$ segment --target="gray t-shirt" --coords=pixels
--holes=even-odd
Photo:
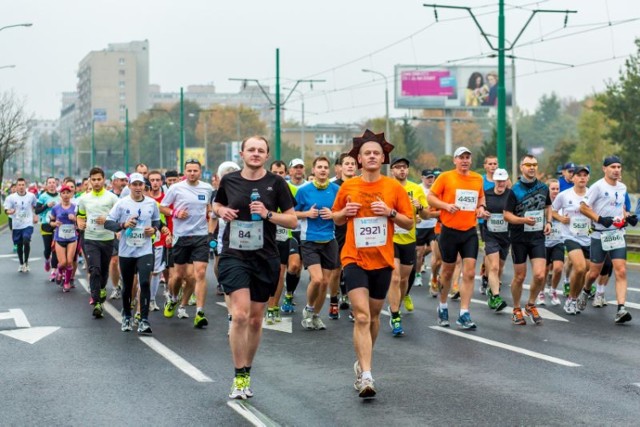
[[[121,224],[133,217],[137,217],[137,226],[132,229],[126,229],[122,231],[119,243],[119,256],[127,258],[135,258],[152,253],[152,238],[144,235],[144,228],[152,226],[152,222],[161,220],[157,202],[146,195],[142,201],[136,201],[129,197],[123,198],[118,200],[109,213],[107,219],[115,222]]]
[[[171,185],[160,205],[167,207],[173,205],[174,216],[173,219],[173,233],[175,237],[194,236],[206,236],[208,232],[207,209],[211,202],[213,193],[213,188],[210,184],[200,181],[195,185],[190,185],[187,180]],[[184,219],[180,219],[175,216],[177,211],[187,210],[188,216]]]

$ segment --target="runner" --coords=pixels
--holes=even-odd
[[[353,364],[356,378],[354,386],[362,399],[375,396],[376,392],[372,375],[372,355],[380,324],[380,313],[385,300],[394,266],[393,234],[390,229],[396,224],[408,230],[413,226],[413,208],[402,186],[395,180],[381,174],[381,165],[389,163],[389,153],[394,147],[385,140],[383,132],[377,135],[367,129],[362,136],[353,139],[353,148],[350,152],[350,156],[358,159],[358,165],[362,170],[362,175],[345,181],[340,188],[333,208],[335,225],[347,225],[346,241],[341,254],[341,260],[344,270],[344,278],[355,319],[353,338],[357,361]]]
[[[73,189],[64,183],[60,190],[61,201],[52,208],[49,214],[49,222],[54,231],[55,250],[58,264],[57,271],[59,276],[63,277],[62,287],[64,293],[71,291],[71,281],[74,270],[74,262],[76,257],[78,238],[76,230],[76,205],[70,202],[73,195]]]
[[[532,267],[532,281],[530,288],[528,301],[525,307],[525,314],[530,317],[536,325],[542,325],[542,320],[535,305],[536,298],[540,291],[544,289],[546,256],[545,238],[551,231],[552,217],[551,202],[548,186],[537,179],[538,162],[535,156],[527,154],[520,160],[520,170],[522,174],[518,180],[513,186],[504,209],[504,218],[509,224],[509,236],[512,246],[512,256],[514,267],[514,274],[511,286],[514,307],[512,321],[516,325],[525,325],[526,321],[521,308],[521,299],[523,283],[525,279],[527,266],[526,262],[529,257]]]
[[[462,285],[460,289],[460,315],[455,323],[463,329],[476,329],[476,324],[470,319],[469,306],[473,291],[475,276],[475,269],[479,246],[476,228],[477,218],[486,216],[485,207],[485,199],[482,176],[471,170],[471,151],[465,147],[460,147],[454,151],[454,160],[455,169],[442,173],[434,183],[427,199],[429,205],[441,210],[440,219],[442,226],[439,241],[439,245],[442,262],[441,272],[440,303],[438,307],[438,325],[445,327],[449,327],[447,297],[453,281],[459,278],[453,275],[458,254],[462,259]]]
[[[164,317],[173,317],[178,303],[178,293],[183,279],[187,284],[186,291],[189,292],[194,286],[197,299],[196,315],[194,319],[194,327],[201,328],[209,324],[204,312],[207,293],[206,272],[209,259],[209,247],[208,224],[209,212],[213,189],[210,184],[200,181],[202,169],[200,162],[195,159],[190,159],[185,162],[185,172],[186,180],[177,183],[170,186],[161,203],[160,212],[173,217],[173,235],[178,239],[173,244],[173,254],[175,266],[175,279],[169,285],[170,298],[166,303],[164,309]],[[191,263],[193,270],[188,269]],[[173,204],[173,209],[169,208]]]
[[[26,181],[23,177],[16,180],[16,192],[11,194],[5,199],[4,206],[5,212],[12,220],[12,238],[13,242],[17,247],[17,252],[20,266],[18,272],[25,273],[29,272],[30,268],[28,263],[30,252],[30,244],[34,226],[37,222],[38,218],[35,214],[35,208],[37,201],[33,193],[26,191],[27,187]]]
[[[104,172],[101,168],[95,167],[90,170],[90,184],[92,189],[91,193],[86,193],[78,199],[78,212],[77,216],[78,228],[84,231],[84,245],[83,249],[89,273],[91,298],[90,303],[93,307],[93,315],[96,319],[103,317],[103,304],[107,297],[106,286],[109,278],[108,273],[109,265],[113,251],[114,234],[111,230],[105,229],[104,224],[108,214],[119,198],[104,188],[105,180]]]
[[[159,311],[160,309],[156,301],[157,294],[160,283],[160,279],[166,267],[166,259],[165,252],[166,238],[169,234],[169,228],[163,223],[160,234],[153,241],[153,249],[154,261],[153,270],[151,274],[149,311]],[[162,175],[159,171],[155,170],[148,173],[148,180],[150,184],[150,188],[147,196],[155,200],[158,206],[163,199],[165,194],[162,190],[162,185],[163,179]],[[161,215],[161,221],[166,222],[164,215]]]
[[[293,313],[295,309],[293,301],[293,295],[299,284],[302,264],[301,261],[297,263],[289,264],[286,276],[286,290],[285,297],[282,308],[283,313]],[[304,161],[299,158],[295,158],[290,161],[288,170],[290,178],[289,183],[297,189],[309,183],[305,179],[305,168]],[[301,232],[302,226],[305,220],[299,220],[296,227],[292,232],[292,236],[296,243],[298,255],[301,259]],[[293,192],[295,198],[297,191]]]
[[[483,179],[483,189],[485,193],[489,190],[493,189],[495,186],[493,175],[498,166],[498,161],[496,155],[487,155],[484,160],[483,166],[485,170],[485,174],[482,175]],[[481,283],[480,292],[483,296],[487,293],[488,281],[488,276],[486,272],[486,268],[484,258],[481,267]],[[487,227],[481,227],[484,223],[484,218],[479,218],[478,222],[480,230],[480,234],[483,241],[484,241],[484,231]]]
[[[637,225],[638,220],[636,215],[630,215],[624,208],[626,185],[619,181],[622,173],[622,162],[618,156],[610,156],[604,159],[603,166],[604,177],[596,182],[590,187],[581,203],[580,212],[592,220],[594,230],[591,236],[590,259],[590,267],[579,298],[584,298],[582,294],[590,291],[591,286],[598,277],[602,269],[606,255],[610,257],[612,263],[616,281],[616,296],[618,307],[614,322],[620,324],[630,321],[632,317],[625,307],[627,288],[626,263],[626,244],[623,227],[627,223],[633,226]],[[605,286],[598,284],[596,294],[604,297]]]
[[[557,218],[558,214],[553,214],[553,218],[551,226],[551,231],[545,238],[546,263],[545,276],[550,282],[550,289],[548,293],[551,299],[551,304],[556,306],[561,304],[557,289],[562,275],[565,256],[565,247],[563,238],[560,229],[560,223]],[[546,182],[549,188],[550,198],[553,204],[559,192],[559,183],[557,179],[551,179]],[[545,293],[541,291],[536,300],[536,305],[546,305],[546,300]]]
[[[49,222],[49,214],[51,210],[60,200],[60,196],[56,189],[56,180],[53,176],[46,179],[45,190],[39,195],[35,209],[35,213],[38,214],[40,222],[40,232],[43,240],[44,250],[44,268],[46,272],[51,271],[50,278],[52,282],[56,279],[57,267],[57,259],[52,251],[54,247],[53,240],[53,229]]]
[[[121,295],[120,271],[118,258],[119,240],[119,233],[116,233],[114,241],[114,248],[113,250],[109,268],[109,275],[114,289],[109,297],[111,299],[119,299]],[[128,186],[128,177],[123,171],[116,171],[111,178],[111,187],[110,191],[118,197],[122,197],[122,194],[126,191],[125,196],[130,193]]]
[[[297,222],[293,208],[294,202],[285,180],[263,168],[269,155],[269,145],[265,137],[253,136],[242,141],[240,155],[244,163],[243,170],[225,175],[221,180],[214,204],[214,212],[218,218],[227,221],[223,237],[223,247],[219,263],[219,280],[230,299],[232,318],[229,340],[235,372],[234,380],[229,397],[233,399],[245,399],[253,396],[250,373],[253,360],[258,348],[262,331],[262,318],[266,302],[275,291],[279,269],[279,255],[276,242],[276,224],[289,229],[295,227]]]
[[[562,176],[559,180],[560,193],[567,189],[571,188],[574,184],[572,179],[576,165],[572,162],[567,162],[562,168]]]
[[[416,224],[416,260],[415,269],[416,273],[415,277],[414,286],[423,286],[422,275],[425,262],[424,258],[432,252],[432,243],[435,239],[435,227],[438,219],[432,214],[431,209],[425,209],[429,214],[429,219],[423,219]],[[425,168],[422,172],[422,182],[421,186],[425,196],[425,200],[436,177],[434,170]]]
[[[331,210],[340,187],[329,181],[330,160],[322,156],[314,159],[312,170],[315,178],[310,185],[304,186],[297,190],[295,211],[298,220],[305,220],[301,233],[302,259],[310,275],[310,281],[307,288],[306,306],[303,312],[301,324],[306,330],[325,330],[326,326],[320,317],[330,279],[336,274],[340,264],[339,259],[338,244],[335,238],[334,225]]]

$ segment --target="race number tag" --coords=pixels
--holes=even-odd
[[[387,240],[387,217],[364,217],[362,218],[354,218],[354,228],[356,248],[376,247],[385,245]]]
[[[89,215],[87,218],[87,229],[91,231],[103,231],[104,229],[104,224],[99,224],[98,225],[97,220],[100,216],[101,215]]]
[[[280,242],[284,242],[288,240],[289,236],[288,235],[288,229],[285,228],[281,226],[277,225],[276,228],[276,241]]]
[[[491,215],[487,222],[487,227],[489,231],[496,233],[502,233],[508,231],[508,224],[505,220],[502,214],[491,214]]]
[[[62,239],[67,240],[75,238],[76,234],[75,225],[73,224],[63,224],[58,227],[58,237]]]
[[[27,210],[23,209],[20,209],[17,213],[16,215],[18,220],[23,221],[27,219],[28,215],[28,214]]]
[[[409,234],[410,232],[410,230],[405,229],[401,227],[396,224],[394,224],[394,234],[396,235],[400,235]]]
[[[257,250],[263,248],[263,221],[239,221],[235,220],[230,222],[229,246],[231,249],[244,250]]]
[[[457,189],[455,197],[455,206],[459,207],[463,211],[473,211],[477,208],[478,196],[478,191],[473,190],[469,190]]]
[[[146,239],[144,232],[144,228],[141,227],[137,227],[129,230],[132,230],[126,234],[126,245],[134,247],[140,247],[144,246]]]
[[[569,226],[571,233],[577,236],[587,236],[590,224],[590,220],[586,217],[582,216],[574,216],[570,218],[570,222]]]
[[[613,230],[609,231],[601,231],[601,243],[603,251],[609,251],[617,249],[624,248],[626,244],[623,232],[620,230]]]
[[[531,217],[535,219],[535,224],[532,226],[525,224],[524,229],[525,232],[532,232],[539,231],[543,230],[544,214],[544,210],[537,210],[533,211],[528,211],[524,213],[524,217]]]
[[[551,231],[549,235],[547,236],[547,240],[558,241],[562,240],[562,237],[560,229],[557,222],[553,222],[551,227]]]

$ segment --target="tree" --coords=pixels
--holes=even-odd
[[[577,135],[576,123],[577,123],[576,109],[572,101],[561,102],[561,101],[554,92],[550,95],[544,94],[540,99],[536,112],[532,115],[525,116],[518,120],[518,132],[527,151],[540,147],[544,148],[545,152],[553,152],[559,142],[564,139],[569,138],[575,139]]]
[[[562,165],[572,160],[572,155],[578,144],[576,140],[568,138],[560,141],[556,146],[554,152],[550,155],[545,163],[547,165],[546,169],[540,168],[539,173],[550,175],[555,177],[557,166]]]
[[[590,181],[594,182],[604,176],[600,166],[603,158],[616,152],[617,148],[607,136],[610,126],[610,122],[604,114],[597,107],[600,101],[588,97],[584,102],[584,107],[578,121],[578,128],[579,142],[570,158],[577,164],[586,165],[591,166]]]
[[[637,52],[625,61],[625,68],[620,71],[618,82],[608,82],[606,92],[597,97],[601,104],[595,108],[604,113],[611,122],[607,136],[613,143],[617,144],[624,163],[624,175],[630,179],[624,181],[629,185],[631,192],[640,189],[640,38],[635,40]]]
[[[18,100],[13,92],[4,92],[0,94],[0,183],[3,180],[5,163],[24,148],[30,128],[29,124],[32,118],[25,110],[25,105],[24,100]]]
[[[484,159],[488,156],[497,156],[497,130],[496,126],[493,126],[492,131],[492,138],[489,140],[485,140],[477,155],[474,155],[475,161],[475,168],[481,170],[483,169]],[[510,168],[512,156],[512,146],[511,142],[512,134],[512,126],[508,121],[506,125],[505,138],[507,142],[506,147],[506,156],[507,162],[506,169],[509,170]],[[517,142],[517,151],[516,155],[518,160],[527,153],[527,151],[523,144],[519,134],[516,136]],[[514,179],[519,173],[519,171],[511,171],[511,174]]]

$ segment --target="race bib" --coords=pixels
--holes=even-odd
[[[235,220],[230,222],[229,246],[231,249],[244,250],[257,250],[263,248],[263,221],[239,221]]]
[[[626,244],[623,232],[620,230],[613,230],[609,231],[601,231],[601,243],[603,251],[609,251],[617,249],[624,248]]]
[[[26,220],[28,216],[28,212],[26,210],[22,209],[18,211],[16,215],[17,219],[22,221]]]
[[[385,245],[387,240],[387,217],[364,217],[362,218],[354,218],[354,224],[355,242],[357,248],[374,247]]]
[[[572,234],[576,236],[587,236],[589,229],[590,225],[590,221],[587,217],[581,216],[574,216],[570,218],[570,222],[569,227]]]
[[[144,228],[140,227],[137,227],[132,229],[125,234],[126,242],[127,246],[137,247],[143,247],[147,239],[144,233]]]
[[[75,238],[76,234],[75,225],[73,224],[63,224],[58,227],[58,236],[59,238],[67,240]]]
[[[549,235],[548,234],[547,239],[554,241],[562,240],[561,232],[559,226],[558,228],[558,224],[554,222],[552,225],[551,231]]]
[[[289,230],[281,226],[277,225],[276,228],[276,241],[280,242],[284,242],[288,240],[289,237],[288,232]]]
[[[99,224],[98,225],[97,220],[100,216],[101,215],[89,215],[87,218],[87,229],[91,231],[103,231],[104,229],[104,224]]]
[[[508,231],[508,224],[505,220],[502,214],[491,214],[491,215],[487,222],[487,227],[489,231],[496,233],[502,233]]]
[[[455,205],[463,211],[473,211],[477,208],[478,196],[478,191],[473,190],[469,190],[457,189],[455,197]]]
[[[410,232],[410,230],[405,229],[401,227],[396,224],[394,224],[394,234],[396,235],[400,235],[409,234]]]
[[[537,210],[533,211],[528,211],[524,213],[524,217],[531,217],[535,219],[535,224],[532,226],[525,224],[524,229],[525,232],[530,232],[541,231],[543,230],[544,214],[544,210]]]

